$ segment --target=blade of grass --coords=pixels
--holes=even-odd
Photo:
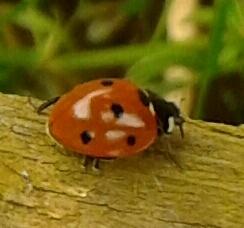
[[[154,32],[151,39],[151,42],[159,41],[165,34],[166,30],[166,17],[168,9],[169,4],[168,0],[166,0],[161,4],[163,4],[162,7],[161,14],[159,20],[157,24]]]
[[[226,24],[228,11],[232,3],[232,0],[216,0],[215,5],[216,12],[212,29],[209,44],[208,57],[206,63],[206,69],[202,76],[202,77],[199,78],[199,90],[200,88],[198,102],[195,116],[198,118],[202,118],[204,113],[204,105],[206,98],[207,92],[210,84],[214,77],[216,77],[219,69],[218,61],[220,53],[223,47],[224,36],[226,28]]]
[[[131,65],[136,61],[141,58],[152,53],[156,52],[157,50],[167,48],[165,44],[159,43],[155,43],[150,45],[146,44],[143,44],[127,46],[115,47],[102,50],[93,50],[85,51],[78,53],[73,53],[60,56],[48,62],[46,62],[46,66],[50,69],[55,71],[64,70],[68,71],[71,70],[81,70],[95,68],[104,67],[123,66],[127,66]]]
[[[185,66],[195,70],[203,69],[203,63],[201,58],[197,58],[200,56],[204,57],[206,54],[204,48],[205,47],[204,43],[199,44],[195,43],[188,44],[178,43],[168,43],[164,49],[160,49],[156,52],[150,54],[150,55],[146,56],[135,63],[128,71],[126,75],[131,79],[138,83],[142,86],[156,77],[166,69],[170,66],[175,64]]]
[[[37,64],[38,60],[38,56],[36,52],[32,49],[9,49],[0,47],[0,65],[5,67],[8,68],[13,68],[22,67],[29,70],[34,68]]]
[[[186,50],[189,50],[189,45],[181,45],[174,43],[166,43],[154,42],[147,44],[140,44],[129,46],[123,46],[115,48],[108,49],[102,50],[85,51],[78,53],[68,54],[54,58],[44,63],[44,67],[45,67],[52,71],[57,72],[62,71],[83,70],[87,69],[104,67],[125,66],[131,66],[137,61],[147,56],[156,55],[162,52],[162,56],[158,56],[161,58],[165,58],[173,50],[174,50],[173,54],[169,56],[169,62],[175,62],[176,57],[177,55],[182,56],[182,52],[186,52]],[[196,52],[202,47],[195,46]]]

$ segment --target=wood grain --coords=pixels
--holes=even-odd
[[[83,171],[81,165],[81,158],[56,146],[45,133],[45,125],[48,115],[48,111],[40,116],[34,111],[41,101],[32,98],[0,94],[0,222],[0,227],[14,228],[39,227],[62,227],[101,228],[126,227],[145,228],[184,227],[244,227],[244,126],[236,127],[198,121],[188,119],[185,125],[185,137],[182,141],[177,130],[170,138],[162,138],[157,144],[138,156],[107,162],[101,162],[101,173],[95,173],[90,169]],[[172,161],[165,159],[168,150],[167,141],[171,146],[171,152],[183,168],[179,169]]]

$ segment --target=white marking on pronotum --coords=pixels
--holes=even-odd
[[[149,102],[149,109],[153,116],[154,114],[155,116],[155,112],[154,107],[152,102]],[[149,93],[145,90],[141,90],[146,96],[149,100]]]
[[[155,112],[154,107],[151,101],[149,104],[149,109],[153,116],[154,114],[155,116]]]
[[[174,116],[173,118],[172,116],[168,118],[168,126],[169,124],[167,131],[167,133],[172,133],[173,130],[175,125],[174,122]]]
[[[145,126],[145,124],[143,120],[135,114],[123,113],[123,114],[116,122],[117,125],[132,127],[136,128],[140,128]]]
[[[107,123],[108,122],[112,122],[110,121],[114,120],[114,114],[110,111],[106,112],[102,112],[101,115],[102,120]]]
[[[143,89],[141,90],[148,98],[149,96],[149,94],[147,90]]]
[[[108,140],[116,140],[124,137],[126,134],[124,131],[120,130],[110,130],[106,132],[105,135]]]
[[[92,98],[93,98],[100,95],[104,94],[110,91],[111,89],[111,88],[109,89],[103,89],[97,90],[88,94],[84,97],[76,102],[73,106],[73,110],[75,117],[79,118],[80,119],[89,119],[91,114],[89,113],[91,112],[90,107],[91,102]]]

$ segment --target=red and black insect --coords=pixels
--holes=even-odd
[[[182,137],[183,135],[183,126],[184,119],[180,116],[180,111],[174,103],[166,101],[153,92],[140,89],[129,81],[124,79],[101,79],[99,80],[93,80],[76,86],[69,92],[61,96],[49,100],[41,105],[38,109],[38,113],[55,103],[50,115],[48,122],[48,130],[51,137],[65,148],[89,157],[95,158],[95,166],[98,166],[99,158],[112,158],[130,156],[144,150],[150,146],[160,134],[170,134],[173,130],[175,125],[179,126]]]

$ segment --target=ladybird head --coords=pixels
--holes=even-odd
[[[152,92],[147,90],[148,95],[150,100],[157,115],[159,128],[163,133],[170,134],[173,132],[175,126],[178,126],[180,130],[181,136],[184,137],[183,123],[185,122],[184,118],[181,116],[180,109],[172,102],[168,102],[156,94]]]
[[[181,115],[179,108],[172,102],[168,102],[164,100],[162,100],[162,103],[164,103],[165,112],[167,113],[166,116],[167,116],[165,120],[166,121],[169,123],[167,124],[164,123],[166,126],[167,127],[166,132],[168,134],[172,133],[173,130],[175,126],[177,126],[179,127],[182,138],[184,137],[183,123],[185,122],[184,118]]]

